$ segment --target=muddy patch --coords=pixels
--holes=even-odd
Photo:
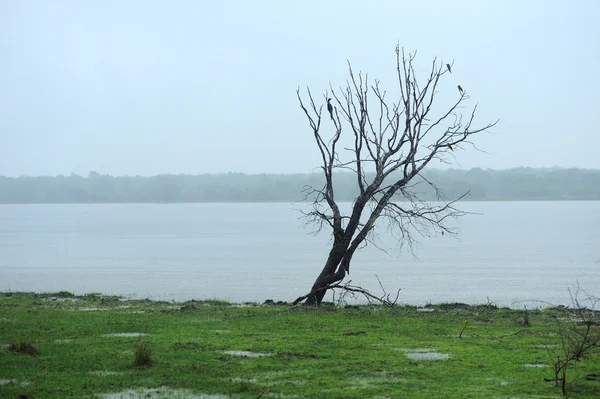
[[[127,333],[114,333],[104,334],[101,336],[106,337],[136,337],[148,335],[145,333],[139,333],[133,332],[129,332]]]
[[[200,344],[196,342],[177,342],[172,345],[172,346],[174,350],[197,350],[200,346]]]
[[[261,357],[270,356],[270,354],[269,353],[259,352],[246,351],[232,350],[227,350],[229,351],[225,351],[222,353],[228,354],[232,356],[247,357]]]
[[[281,358],[287,358],[308,359],[320,359],[324,357],[319,355],[309,353],[299,352],[277,352],[274,357]]]
[[[438,352],[431,348],[393,348],[397,350],[404,352],[409,359],[414,360],[444,360],[448,359],[451,355]]]
[[[163,387],[164,388],[152,389],[131,389],[115,393],[109,393],[100,395],[99,397],[105,399],[227,399],[227,395],[215,394],[209,394],[195,393],[189,390],[183,390],[171,389]]]

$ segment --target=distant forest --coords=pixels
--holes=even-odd
[[[0,177],[0,203],[146,203],[201,202],[292,202],[304,199],[302,189],[306,184],[321,188],[323,179],[319,173],[305,174],[261,174],[251,175],[240,173],[189,175],[161,175],[150,177],[119,177],[90,172],[87,177],[77,175],[49,177]],[[440,169],[429,170],[422,176],[435,184],[450,200],[470,190],[467,200],[600,200],[600,170],[549,168],[520,168],[505,170],[494,170],[475,168],[470,170]],[[357,194],[356,177],[351,173],[340,173],[335,176],[336,199],[340,201],[352,201]],[[418,180],[412,190],[427,200],[435,200],[435,191],[422,179]]]

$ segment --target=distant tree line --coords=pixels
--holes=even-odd
[[[0,203],[162,203],[185,202],[291,202],[305,199],[301,190],[307,185],[317,187],[323,184],[322,177],[319,173],[305,174],[250,174],[235,173],[192,175],[160,175],[149,177],[112,176],[92,172],[86,177],[76,175],[51,177],[47,176],[14,178],[0,176]],[[467,200],[600,200],[600,170],[549,168],[520,168],[504,170],[495,170],[475,168],[468,170],[446,169],[434,169],[423,173],[423,177],[434,184],[449,198],[457,197],[470,190]],[[352,201],[356,196],[355,175],[350,173],[335,174],[336,198],[342,201]],[[424,199],[436,200],[436,191],[421,178],[412,189]]]

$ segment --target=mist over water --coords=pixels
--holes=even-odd
[[[298,205],[269,204],[172,204],[8,205],[0,206],[0,290],[44,292],[66,290],[79,294],[95,292],[165,300],[220,298],[236,302],[274,300],[290,301],[307,292],[323,265],[329,250],[327,232],[312,237],[299,218]],[[567,288],[578,283],[591,294],[600,295],[600,253],[598,242],[600,219],[600,202],[464,202],[460,208],[478,214],[465,216],[456,222],[461,231],[457,238],[447,236],[422,237],[413,257],[407,250],[399,254],[394,249],[394,242],[385,230],[380,230],[380,247],[391,249],[388,255],[371,246],[355,254],[349,277],[352,282],[379,293],[378,275],[389,294],[401,288],[399,302],[418,305],[442,302],[493,303],[515,307],[541,305],[541,301],[557,304],[570,304]]]

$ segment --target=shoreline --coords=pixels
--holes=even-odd
[[[29,205],[184,205],[191,204],[195,205],[210,204],[242,204],[246,205],[251,204],[284,204],[295,205],[306,204],[311,205],[313,201],[279,200],[269,200],[267,201],[172,201],[151,201],[141,202],[137,201],[129,202],[125,201],[121,202],[104,202],[100,201],[80,202],[0,202],[0,206]],[[475,200],[463,199],[459,203],[493,203],[498,202],[502,203],[507,202],[600,202],[600,198],[550,198],[528,199],[479,199]],[[337,204],[352,204],[352,201],[338,201]],[[393,201],[397,203],[402,201]],[[427,201],[431,203],[436,201]]]
[[[292,305],[293,298],[288,301],[268,298],[263,301],[232,301],[221,298],[194,298],[182,300],[170,299],[160,299],[149,297],[137,296],[133,294],[105,294],[100,292],[78,293],[67,291],[42,292],[32,291],[0,291],[0,298],[31,296],[38,299],[55,302],[97,301],[120,302],[125,303],[129,302],[136,303],[184,305],[192,304],[228,306],[235,307],[270,306],[280,306],[299,307],[303,304]],[[516,301],[525,304],[520,307],[507,306],[488,299],[488,302],[470,303],[451,301],[429,302],[425,301],[421,304],[412,304],[399,301],[390,307],[375,301],[371,302],[362,302],[352,301],[335,303],[331,301],[323,301],[321,307],[350,308],[372,307],[408,309],[425,312],[433,311],[437,309],[460,309],[465,310],[479,308],[501,309],[513,311],[534,310],[541,310],[560,309],[570,307],[567,305],[550,303],[546,301],[533,299]],[[527,306],[530,304],[537,304],[538,306]]]

